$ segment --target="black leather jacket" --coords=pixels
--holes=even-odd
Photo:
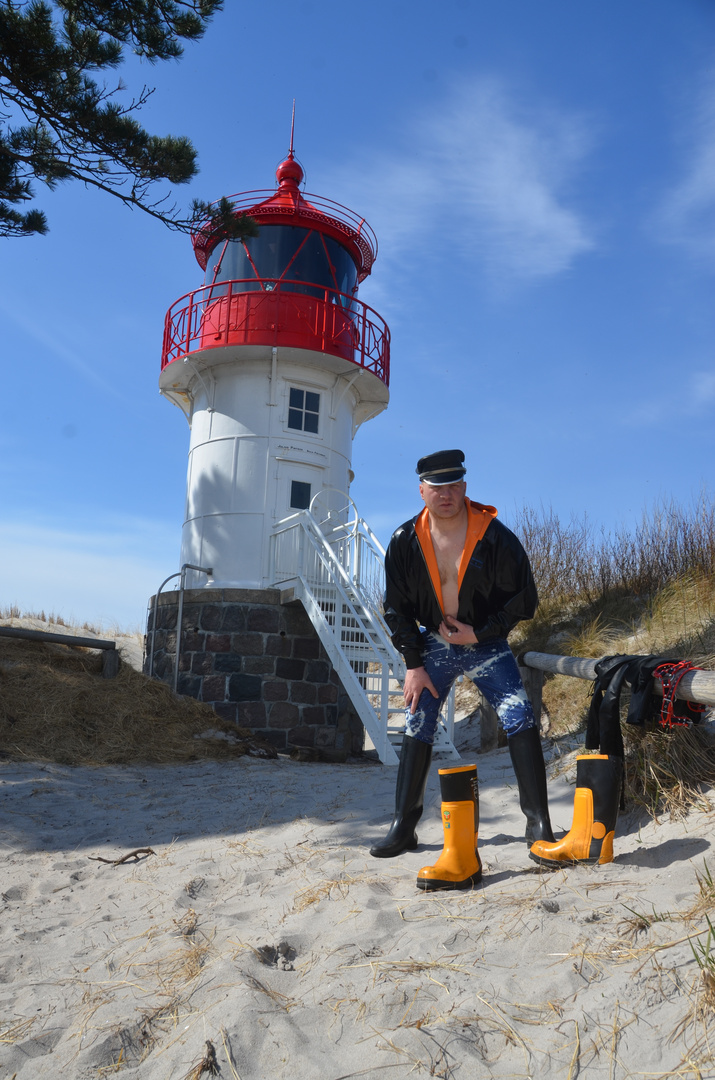
[[[517,537],[495,517],[474,549],[459,591],[458,620],[473,627],[475,635],[480,642],[495,636],[506,638],[517,622],[533,617],[539,601],[527,555]],[[394,645],[404,656],[407,668],[422,667],[420,626],[436,631],[444,619],[415,530],[416,517],[398,528],[392,536],[385,558],[386,586],[384,605],[385,617]]]

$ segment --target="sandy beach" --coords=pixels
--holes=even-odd
[[[418,850],[391,861],[373,860],[367,850],[391,818],[395,771],[370,761],[333,765],[253,758],[172,766],[83,768],[0,762],[2,870],[0,1076],[22,1080],[62,1077],[86,1080],[116,1073],[156,1080],[216,1075],[251,1080],[344,1080],[348,1077],[578,1077],[714,1076],[713,986],[703,975],[690,945],[709,945],[707,914],[715,904],[711,869],[715,813],[706,801],[682,820],[654,822],[636,812],[620,816],[612,865],[545,872],[529,861],[508,750],[479,755],[483,883],[473,891],[422,894],[414,886],[415,873],[442,850],[437,771],[433,764]],[[558,757],[546,741],[554,830],[570,828],[575,772],[572,753]],[[469,761],[469,737],[462,734],[463,757]]]

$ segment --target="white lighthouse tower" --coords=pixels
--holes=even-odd
[[[217,226],[212,219],[193,234],[194,252],[206,276],[202,286],[178,300],[166,313],[160,391],[184,411],[191,428],[186,503],[178,591],[161,593],[167,578],[150,602],[145,670],[211,706],[224,721],[251,730],[276,749],[338,756],[361,751],[366,731],[383,762],[394,764],[402,733],[402,710],[394,704],[394,686],[404,675],[403,661],[392,645],[381,615],[384,551],[350,501],[352,438],[361,424],[387,408],[390,335],[383,318],[358,299],[358,286],[370,272],[378,251],[375,235],[363,218],[326,198],[302,192],[303,171],[294,156],[292,149],[276,171],[276,190],[247,192],[230,197],[231,208]],[[244,213],[258,225],[256,236],[237,240],[233,220]],[[445,727],[444,748],[455,753]]]
[[[358,285],[370,272],[377,253],[376,237],[364,219],[330,200],[302,192],[303,171],[291,151],[276,171],[277,190],[248,192],[229,197],[236,215],[247,214],[258,224],[258,236],[244,240],[233,239],[207,224],[192,235],[195,256],[205,273],[204,285],[176,301],[166,316],[160,383],[161,392],[184,410],[191,428],[185,516],[180,564],[212,568],[212,577],[190,570],[185,581],[190,588],[262,589],[274,585],[269,557],[270,538],[278,521],[319,501],[322,513],[345,514],[350,483],[352,440],[360,425],[386,408],[389,397],[389,329],[379,315],[358,299]]]

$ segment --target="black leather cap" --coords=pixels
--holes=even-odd
[[[416,471],[419,476],[420,481],[435,486],[451,484],[462,480],[466,472],[464,465],[465,455],[461,450],[454,449],[435,452],[422,458],[418,461]]]

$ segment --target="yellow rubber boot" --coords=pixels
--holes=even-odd
[[[530,858],[541,865],[552,868],[579,863],[604,864],[613,861],[613,839],[618,813],[622,772],[622,758],[606,755],[584,755],[577,758],[577,785],[575,790],[573,823],[570,831],[558,842],[536,841],[531,847]]]
[[[424,867],[419,871],[416,882],[417,887],[424,890],[453,889],[467,889],[481,881],[481,863],[477,850],[479,811],[476,766],[462,766],[456,768],[439,770],[442,801],[442,820],[444,835],[444,846],[441,855],[433,866]]]

